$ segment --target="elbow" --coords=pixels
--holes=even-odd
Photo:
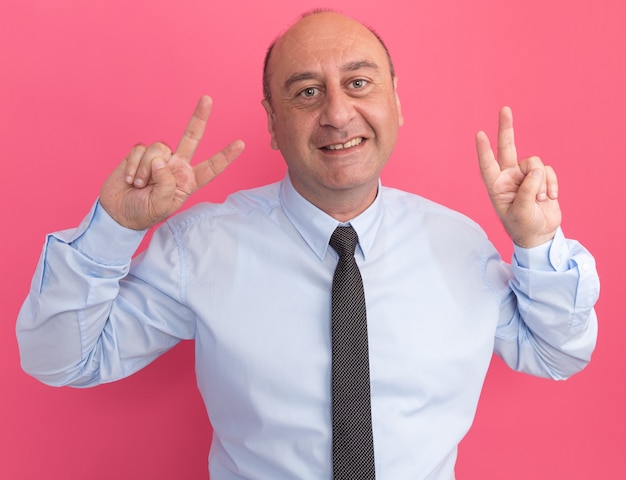
[[[532,347],[535,351],[542,366],[545,377],[555,380],[566,380],[585,369],[589,364],[596,345],[597,337],[597,321],[593,310],[586,325],[577,327],[578,331],[572,332],[563,342],[556,346],[534,337],[532,342]]]

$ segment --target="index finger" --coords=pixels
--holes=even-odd
[[[204,132],[212,107],[212,100],[209,96],[205,95],[200,98],[197,104],[193,114],[180,141],[174,154],[185,159],[189,162],[197,149]]]
[[[489,190],[490,190],[501,172],[500,167],[496,160],[487,136],[484,131],[479,131],[475,137],[476,147],[480,169],[483,179]]]
[[[503,170],[509,168],[517,166],[517,156],[514,138],[514,134],[512,113],[510,107],[505,106],[500,109],[498,131],[498,143],[497,147],[498,153],[498,162]]]

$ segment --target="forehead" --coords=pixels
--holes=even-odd
[[[380,42],[372,32],[360,23],[346,17],[332,13],[321,13],[308,16],[301,20],[288,30],[276,43],[271,55],[268,65],[270,81],[274,79],[280,80],[292,75],[305,71],[323,72],[335,69],[340,69],[347,65],[365,62],[376,66],[381,69],[387,68],[387,57],[384,49]]]

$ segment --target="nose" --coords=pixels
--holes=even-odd
[[[350,123],[355,113],[353,102],[351,97],[340,88],[327,88],[320,117],[320,124],[323,126],[331,126],[335,128],[340,129]]]

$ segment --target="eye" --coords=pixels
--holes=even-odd
[[[366,80],[362,79],[357,79],[350,82],[351,87],[356,89],[360,89],[366,86],[367,82]]]
[[[307,87],[298,94],[306,98],[312,98],[316,96],[319,92],[318,88],[312,87]]]

